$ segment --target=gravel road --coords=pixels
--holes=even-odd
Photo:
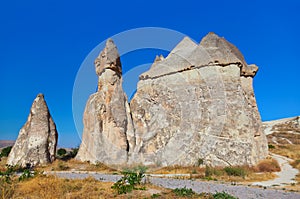
[[[291,192],[287,192],[279,190],[258,188],[237,185],[237,186],[226,184],[220,184],[213,182],[207,182],[188,180],[183,180],[167,178],[147,177],[147,181],[155,185],[167,188],[173,189],[178,188],[182,188],[184,187],[193,189],[197,193],[207,192],[214,193],[219,192],[223,192],[223,191],[241,199],[287,199],[300,199],[300,193]],[[105,182],[115,182],[122,177],[118,175],[103,174],[95,172],[74,172],[65,171],[63,172],[46,172],[46,174],[51,175],[55,175],[62,178],[75,179],[83,179],[91,176],[98,180]]]

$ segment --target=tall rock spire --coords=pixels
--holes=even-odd
[[[53,162],[55,158],[56,150],[58,135],[55,124],[51,116],[43,94],[38,94],[32,105],[27,121],[20,131],[17,139],[8,158],[7,164],[10,165],[33,166],[38,165],[42,165]]]
[[[127,98],[122,88],[122,72],[119,54],[117,49],[113,42],[110,38],[106,43],[106,46],[96,59],[95,64],[96,73],[99,77],[98,84],[98,91],[89,97],[84,113],[83,121],[84,127],[81,145],[78,154],[76,158],[82,161],[89,161],[93,163],[100,162],[112,165],[126,164],[129,151],[129,148],[133,148],[134,139],[132,123]]]

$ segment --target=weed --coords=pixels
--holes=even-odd
[[[185,187],[183,188],[177,188],[172,191],[176,194],[175,195],[183,197],[191,197],[196,193],[191,189],[189,189]]]
[[[144,174],[146,170],[146,168],[144,167],[138,167],[132,170],[127,169],[122,172],[123,177],[115,183],[113,185],[111,188],[117,191],[118,194],[125,194],[137,189],[140,190],[145,190],[145,187],[143,187],[137,188],[136,186],[141,184],[141,182],[144,176],[145,176]]]
[[[276,147],[274,145],[270,144],[268,146],[269,149],[274,149]]]
[[[151,198],[157,198],[161,196],[160,194],[153,194],[152,193]]]
[[[227,174],[227,175],[232,176],[237,176],[245,178],[243,177],[245,177],[247,173],[245,169],[241,167],[225,167],[224,170]]]
[[[21,175],[20,174],[19,181],[23,181],[27,179],[31,178],[37,175],[37,172],[35,171],[30,171],[29,169],[25,169]]]
[[[237,198],[225,192],[218,192],[214,194],[213,193],[213,198],[216,199],[237,199]]]
[[[197,162],[197,165],[195,166],[200,166],[204,164],[204,160],[201,158],[199,158]]]

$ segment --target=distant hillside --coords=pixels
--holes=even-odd
[[[276,120],[265,122],[263,122],[264,131],[267,136],[268,140],[269,143],[280,144],[300,144],[300,116],[297,117],[280,119],[281,120]]]
[[[16,141],[10,140],[0,140],[0,148],[3,148],[9,146],[13,146],[15,142]]]

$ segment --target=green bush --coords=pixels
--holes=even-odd
[[[226,193],[227,192],[218,192],[214,194],[213,193],[213,198],[216,199],[237,199],[237,198],[231,195]]]
[[[7,147],[3,149],[2,150],[0,156],[1,157],[8,157],[9,153],[11,152],[12,146],[8,146],[10,147]]]
[[[227,174],[227,175],[232,176],[236,176],[245,177],[247,172],[246,171],[244,168],[238,167],[225,167],[224,170]]]
[[[139,167],[132,170],[127,169],[122,172],[123,177],[115,183],[114,184],[111,188],[117,191],[118,194],[125,194],[130,192],[135,189],[144,190],[145,190],[145,187],[137,188],[135,187],[138,185],[140,185],[145,173],[146,169],[145,167]]]
[[[217,176],[219,176],[223,174],[223,171],[219,169],[210,167],[208,166],[206,166],[205,171],[205,177],[210,177],[214,175]]]
[[[69,155],[71,158],[75,158],[75,157],[77,154],[79,150],[79,147],[75,147],[77,148],[72,148],[70,152],[69,151]]]
[[[65,149],[61,148],[59,149],[58,149],[57,153],[59,156],[63,156],[67,154],[67,151]]]
[[[183,197],[191,197],[196,193],[191,189],[189,189],[185,187],[183,188],[177,188],[172,191],[176,194],[175,195]]]

